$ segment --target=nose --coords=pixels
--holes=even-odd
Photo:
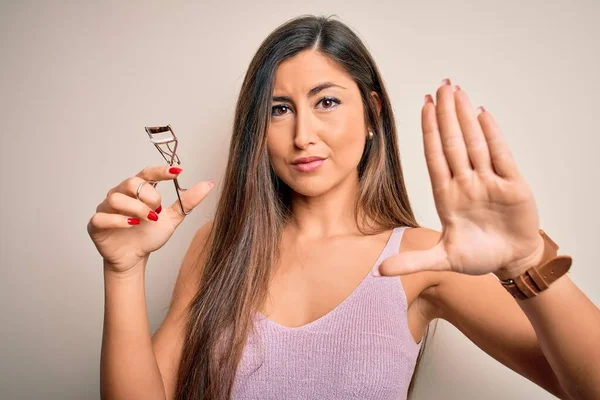
[[[304,150],[311,144],[315,144],[318,138],[315,132],[315,128],[312,114],[310,111],[302,110],[297,110],[296,127],[294,141],[295,146],[299,148]]]

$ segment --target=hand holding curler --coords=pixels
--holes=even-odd
[[[108,192],[106,197],[98,206],[87,226],[87,231],[104,260],[106,268],[119,273],[125,273],[143,261],[150,253],[159,249],[165,244],[188,213],[201,202],[216,184],[211,180],[198,183],[183,192],[179,198],[169,207],[161,211],[161,196],[154,186],[160,181],[173,180],[181,173],[181,168],[161,165],[143,168],[139,173],[124,180]],[[182,206],[187,211],[183,213]]]

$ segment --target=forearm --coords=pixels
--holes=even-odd
[[[548,362],[551,366],[562,386],[569,394],[572,399],[600,399],[600,311],[571,280],[568,275],[564,275],[538,296],[525,300],[516,300],[533,325],[541,348]]]
[[[114,399],[166,399],[165,392],[161,375],[153,350],[147,314],[145,294],[145,263],[135,267],[125,275],[118,275],[104,268],[105,292],[105,307],[100,370],[101,398]]]

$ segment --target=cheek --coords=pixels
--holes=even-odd
[[[362,119],[349,116],[339,120],[334,130],[329,134],[328,143],[331,148],[335,158],[336,164],[346,166],[354,166],[358,164],[363,151],[366,139]]]
[[[277,135],[270,131],[267,135],[267,151],[270,158],[277,158],[281,157],[283,153],[283,149],[284,145],[281,140],[276,140]]]
[[[280,140],[274,140],[273,136],[269,135],[267,138],[267,153],[272,167],[276,173],[280,178],[285,166],[285,158],[284,158],[289,150],[289,144],[284,143]]]

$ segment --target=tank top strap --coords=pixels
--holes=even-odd
[[[386,258],[393,256],[399,253],[400,245],[403,235],[404,231],[406,230],[407,226],[399,226],[394,228],[392,232],[387,245],[382,253],[381,262]]]
[[[408,226],[398,226],[393,229],[387,243],[376,262],[373,266],[372,271],[381,263],[386,259],[399,253],[400,244],[405,230]]]
[[[291,328],[282,326],[262,316],[257,326],[257,335],[249,335],[236,375],[235,384],[232,390],[231,400],[249,400],[266,398],[296,400],[315,399],[361,399],[382,400],[405,399],[412,375],[415,369],[420,347],[414,340],[408,327],[408,311],[406,295],[399,277],[375,277],[369,274],[351,294],[329,313],[314,321],[303,326]],[[377,263],[398,253],[405,226],[393,228]]]

